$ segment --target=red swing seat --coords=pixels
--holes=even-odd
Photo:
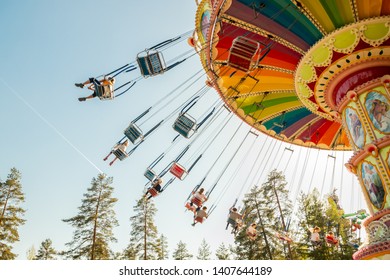
[[[326,236],[326,241],[327,243],[332,245],[336,245],[338,244],[338,240],[334,237],[330,236]]]
[[[156,189],[152,187],[152,189],[151,187],[148,191],[152,197],[154,197],[158,195],[159,193]]]
[[[186,177],[187,173],[186,169],[178,163],[174,162],[171,167],[169,172],[179,179],[182,180]]]
[[[230,66],[242,71],[247,72],[252,71],[255,66],[257,66],[258,60],[258,51],[260,47],[259,42],[240,36],[233,41],[228,60],[228,63]]]
[[[191,200],[192,203],[199,207],[203,206],[202,205],[202,202],[199,198],[195,197],[194,196]]]
[[[187,202],[185,205],[185,207],[186,209],[191,211],[194,212],[196,211],[196,206],[190,204],[190,202]]]

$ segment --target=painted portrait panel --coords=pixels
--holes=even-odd
[[[201,19],[198,27],[200,31],[201,29],[201,38],[202,43],[205,43],[207,39],[207,33],[209,29],[211,13],[210,10],[211,9],[209,4],[208,2],[204,2],[203,8],[203,11],[201,15]]]
[[[375,92],[368,93],[366,98],[365,105],[368,115],[374,127],[383,133],[388,134],[390,133],[390,116],[389,112],[390,106],[389,101],[382,93]]]
[[[362,148],[363,148],[365,140],[363,127],[361,122],[355,109],[348,107],[347,109],[346,107],[345,119],[349,132],[353,141],[357,147]]]
[[[376,168],[371,164],[367,162],[363,162],[362,165],[361,174],[364,186],[366,190],[371,202],[377,209],[381,209],[382,205],[384,201],[385,193],[382,181],[378,173]]]

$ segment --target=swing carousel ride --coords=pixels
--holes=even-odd
[[[353,149],[354,153],[346,165],[347,169],[358,177],[371,216],[362,222],[366,229],[368,242],[353,255],[354,259],[390,259],[390,47],[390,0],[384,0],[221,0],[205,0],[197,2],[196,29],[189,41],[198,54],[207,77],[206,84],[215,89],[228,108],[254,129],[285,142],[310,148],[345,151]]]
[[[353,214],[354,230],[364,226],[367,234],[366,242],[353,255],[353,259],[390,259],[390,37],[390,0],[196,0],[195,29],[149,48],[137,55],[136,60],[104,75],[104,79],[113,78],[120,82],[122,74],[139,69],[142,76],[124,82],[115,89],[98,79],[93,80],[94,97],[104,100],[110,100],[128,92],[139,80],[162,74],[193,56],[199,56],[203,68],[130,122],[122,137],[110,152],[122,161],[132,154],[153,133],[172,117],[179,114],[173,125],[176,136],[169,147],[148,166],[144,174],[151,186],[148,191],[150,198],[157,196],[176,180],[184,180],[206,152],[234,115],[249,125],[250,129],[213,184],[203,194],[203,184],[240,128],[239,126],[203,178],[187,198],[186,209],[196,212],[209,197],[247,138],[254,136],[254,141],[247,153],[251,151],[259,132],[280,143],[300,146],[309,151],[313,149],[336,152],[354,151],[353,155],[345,165],[349,171],[357,177],[371,216],[360,217],[362,213]],[[148,131],[142,132],[156,114],[156,106],[163,108],[174,101],[193,84],[190,79],[199,80],[203,77],[206,81],[204,86],[161,120],[149,126]],[[181,43],[185,38],[191,49],[166,63],[163,54],[170,46]],[[183,162],[205,131],[212,126],[225,110],[231,115],[215,127],[211,137],[205,139],[190,158]],[[187,144],[171,162],[160,172],[156,172],[156,168],[181,139],[187,139]],[[219,95],[216,101],[206,103],[203,107],[199,105],[209,89],[214,89]],[[195,107],[207,108],[199,119],[192,117]],[[215,208],[218,200],[207,209],[209,216]],[[163,184],[161,178],[168,174],[173,176]],[[270,161],[271,154],[262,160],[265,164]],[[130,141],[133,145],[130,151],[126,151]],[[347,190],[350,194],[354,191],[352,186]],[[204,221],[197,219],[193,224]],[[248,175],[243,186],[248,182]]]

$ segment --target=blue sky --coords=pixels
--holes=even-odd
[[[0,46],[0,108],[2,136],[0,140],[0,176],[3,180],[13,166],[20,170],[25,194],[26,224],[20,227],[20,241],[13,246],[20,259],[25,259],[27,250],[33,245],[36,250],[44,239],[51,238],[57,250],[65,249],[65,243],[71,241],[73,228],[60,220],[74,216],[91,181],[100,171],[114,177],[114,196],[119,199],[115,209],[120,226],[114,230],[118,243],[111,245],[115,252],[123,250],[129,242],[130,222],[135,202],[141,195],[146,182],[142,172],[161,152],[166,150],[176,135],[172,128],[173,118],[155,133],[129,158],[110,167],[102,159],[122,136],[129,122],[153,104],[157,109],[144,125],[145,131],[167,115],[204,86],[205,75],[168,104],[156,102],[166,96],[178,85],[201,69],[199,58],[195,55],[183,64],[160,76],[140,80],[129,92],[111,101],[92,100],[81,103],[76,98],[89,94],[86,89],[75,88],[74,83],[85,81],[88,77],[104,74],[123,65],[134,61],[138,53],[150,46],[195,29],[196,1],[171,0],[165,1],[89,1],[59,0],[19,1],[3,0],[0,12],[0,32],[2,42]],[[294,192],[307,189],[314,173],[313,184],[327,191],[331,189],[332,165],[326,166],[328,151],[320,152],[319,163],[314,171],[317,150],[307,153],[309,166],[301,173],[307,151],[297,147],[287,167],[288,156],[284,149],[287,145],[277,143],[271,154],[265,154],[271,140],[260,134],[249,153],[254,136],[249,136],[210,197],[210,204],[218,201],[216,209],[205,224],[191,227],[192,218],[190,213],[184,211],[184,203],[188,194],[210,169],[210,173],[205,184],[206,189],[214,183],[249,129],[246,124],[242,125],[237,136],[216,165],[211,169],[211,165],[240,123],[235,115],[185,181],[173,183],[155,202],[158,209],[156,221],[159,232],[167,236],[171,253],[181,239],[195,256],[202,239],[206,238],[214,252],[221,242],[230,243],[234,239],[225,229],[227,212],[236,198],[250,187],[251,183],[261,183],[268,171],[277,166],[283,168]],[[357,181],[344,169],[341,152],[337,157],[333,186],[342,185],[342,203],[352,210],[363,207]],[[190,112],[199,118],[219,96],[210,89]],[[221,117],[199,139],[182,162],[190,162],[203,142],[228,113],[222,112]],[[165,51],[164,55],[167,61],[191,49],[185,40]],[[175,157],[181,149],[190,142],[183,138],[156,170],[159,171]],[[119,83],[140,77],[137,70],[117,78]],[[262,160],[254,164],[256,156],[265,142]],[[352,153],[347,153],[344,158],[345,163]],[[237,170],[245,154],[247,158]]]

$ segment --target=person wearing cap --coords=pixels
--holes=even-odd
[[[321,230],[318,226],[315,226],[315,227],[308,230],[311,232],[310,240],[313,245],[316,246],[320,245],[321,242],[319,233]]]
[[[148,189],[144,196],[145,198],[149,193],[149,197],[148,195],[147,199],[148,200],[153,197],[156,196],[163,191],[161,186],[163,182],[162,178],[158,178],[154,180],[151,187]]]
[[[110,87],[111,92],[116,79],[112,77],[105,77],[101,80],[97,80],[96,78],[90,78],[86,81],[83,83],[75,83],[76,88],[77,87],[84,88],[84,86],[89,85],[88,88],[90,90],[94,91],[93,94],[90,95],[86,97],[82,97],[78,98],[79,102],[88,100],[86,99],[91,99],[96,97],[97,95],[97,90],[95,87],[95,85],[103,85],[101,86],[109,85]]]
[[[129,145],[129,140],[126,139],[123,143],[120,143],[116,144],[110,152],[103,160],[106,161],[113,152],[119,149],[120,150],[124,153]],[[110,167],[118,158],[116,157],[109,163]]]

